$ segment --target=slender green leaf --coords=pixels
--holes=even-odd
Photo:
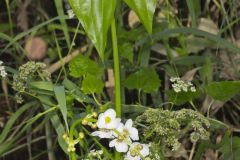
[[[8,49],[11,45],[15,44],[15,42],[26,36],[30,33],[36,31],[41,28],[49,24],[49,23],[53,23],[51,22],[61,19],[65,19],[69,17],[66,16],[60,16],[53,18],[38,25],[24,32],[20,33],[12,39],[11,40],[5,47],[1,52],[2,53],[6,51],[6,49]],[[7,38],[6,35],[5,37]],[[6,39],[9,40],[11,39]]]
[[[183,28],[166,29],[162,31],[154,33],[153,34],[151,37],[147,37],[143,38],[136,43],[136,46],[140,46],[144,44],[145,43],[149,43],[149,41],[158,41],[164,38],[168,38],[174,36],[176,36],[176,34],[192,34],[196,36],[202,36],[214,42],[218,45],[217,46],[222,48],[226,48],[230,50],[239,54],[240,54],[240,48],[238,48],[238,47],[227,40],[220,37],[221,36],[214,35],[210,33],[193,28],[188,27],[181,27]]]
[[[57,114],[49,114],[52,125],[56,131],[58,136],[58,142],[62,149],[67,153],[68,153],[67,150],[67,145],[65,141],[62,136],[66,133],[66,130],[64,128],[63,124],[62,124],[60,119]],[[50,108],[50,106],[48,105],[46,105],[45,101],[51,101],[50,98],[51,97],[42,96],[38,96],[41,97],[40,100],[41,101],[43,106],[45,110],[49,110]]]
[[[44,81],[33,81],[29,83],[30,86],[37,89],[45,90],[49,91],[53,91],[53,88],[54,86],[52,82]]]
[[[18,119],[20,115],[31,107],[35,105],[37,103],[35,102],[32,102],[28,103],[19,108],[10,118],[4,128],[0,135],[0,144],[2,143],[7,136],[10,130],[17,119],[17,117]]]
[[[220,82],[213,82],[209,84],[209,85],[205,87],[207,94],[214,98],[214,99],[222,101],[226,101],[231,99],[232,98],[237,94],[240,93],[240,81],[222,81]]]
[[[66,22],[65,19],[60,19],[60,21],[63,31],[68,47],[70,47],[70,37],[68,31],[68,27]],[[58,0],[54,0],[58,15],[60,16],[64,16],[63,2]]]
[[[104,59],[104,52],[106,44],[107,37],[107,33],[114,16],[114,13],[116,5],[116,0],[69,0],[70,4],[72,7],[75,13],[90,39],[95,46],[102,60]]]
[[[78,87],[78,86],[71,81],[67,79],[64,79],[63,84],[66,89],[70,91],[70,92],[74,98],[81,102],[91,103],[92,104],[96,104],[95,101],[88,96],[82,93],[82,92]]]
[[[66,101],[65,88],[62,86],[55,86],[54,89],[55,95],[58,102],[58,105],[62,114],[63,118],[65,122],[66,128],[68,128],[67,115],[67,106]]]
[[[199,0],[186,0],[189,11],[191,18],[192,22],[192,26],[195,27],[197,26],[197,19],[199,15],[200,11],[200,7],[201,5]]]
[[[136,13],[146,29],[149,33],[152,33],[152,28],[153,16],[156,8],[157,2],[157,0],[124,0],[127,5],[136,12]]]

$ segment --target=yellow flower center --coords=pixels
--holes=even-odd
[[[111,118],[108,116],[106,116],[105,119],[105,123],[108,124],[111,122]]]

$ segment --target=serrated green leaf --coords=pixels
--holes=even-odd
[[[90,75],[88,75],[83,79],[82,84],[82,88],[81,88],[82,90],[85,94],[100,93],[102,92],[104,85],[103,81],[99,78],[98,78],[95,76],[88,74]]]
[[[121,57],[126,59],[130,62],[133,62],[133,54],[134,56],[133,50],[133,46],[129,43],[123,43],[123,44],[119,46],[119,53]]]
[[[187,102],[192,101],[192,100],[197,98],[201,96],[202,92],[199,90],[198,90],[195,92],[182,92],[184,91],[177,93],[172,90],[169,90],[166,92],[168,97],[169,97],[169,100],[168,101],[172,102],[176,105],[181,105]]]
[[[99,53],[102,60],[104,59],[104,52],[106,44],[107,37],[107,33],[114,16],[114,13],[116,5],[116,0],[69,0],[69,2],[79,20],[81,24],[85,30],[88,36],[89,37]]]
[[[160,86],[160,80],[155,70],[150,68],[142,68],[142,69],[132,74],[124,81],[124,85],[129,89],[137,89],[142,90],[146,93],[148,93],[155,92]]]
[[[157,2],[157,0],[124,0],[127,5],[136,12],[136,13],[146,29],[149,33],[152,33],[152,26],[153,16],[156,8]]]
[[[223,81],[221,82],[213,82],[209,84],[209,85],[205,87],[206,91],[206,93],[212,97],[216,100],[225,101],[229,100],[235,96],[236,94],[240,93],[240,81]]]
[[[96,62],[85,56],[81,55],[79,55],[71,61],[69,65],[70,75],[77,78],[82,76],[85,75],[89,74],[97,76],[101,75],[103,70],[102,69]]]

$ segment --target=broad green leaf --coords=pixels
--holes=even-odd
[[[129,89],[137,89],[142,90],[146,93],[149,93],[157,91],[157,90],[160,86],[160,80],[155,70],[150,68],[144,68],[132,74],[124,81],[124,85]]]
[[[209,85],[205,87],[206,91],[206,93],[212,97],[216,100],[225,101],[229,100],[235,96],[236,94],[240,93],[240,81],[223,81],[221,82],[213,82],[209,84]]]
[[[82,88],[81,88],[82,90],[85,94],[100,93],[102,92],[104,85],[103,81],[99,78],[93,75],[89,75],[91,74],[88,75],[83,79],[82,84]]]
[[[133,46],[129,43],[123,43],[123,44],[119,46],[119,55],[123,58],[127,59],[129,62],[133,62],[133,54],[134,56],[133,50]]]
[[[167,91],[167,95],[169,98],[168,102],[169,101],[172,102],[176,105],[181,105],[187,102],[192,101],[192,100],[197,98],[201,96],[201,92],[202,91],[198,90],[195,92],[182,92],[184,91],[177,93],[172,90],[168,90],[170,91]]]
[[[79,55],[71,61],[69,65],[70,75],[77,78],[87,74],[95,75],[96,76],[101,75],[103,70],[102,69],[96,62],[85,56],[81,55]]]
[[[152,33],[152,26],[153,16],[156,8],[157,2],[157,0],[124,0],[127,5],[136,12],[136,13],[146,29],[149,33]]]
[[[66,128],[68,128],[67,115],[67,108],[66,99],[65,90],[63,86],[56,86],[54,87],[54,91],[57,101],[58,101],[58,105],[60,109],[62,115],[66,126]]]
[[[116,0],[69,0],[69,2],[73,9],[81,24],[85,30],[88,36],[91,40],[92,42],[95,46],[102,60],[104,59],[104,52],[106,44],[108,30],[114,17],[114,13],[116,5]]]

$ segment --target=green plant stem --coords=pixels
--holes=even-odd
[[[75,129],[75,127],[80,124],[81,124],[82,119],[83,118],[79,119],[75,121],[73,121],[75,122],[71,125],[69,134],[70,142],[71,142],[75,141],[73,140],[74,136],[73,138],[74,134],[73,136]],[[75,152],[71,152],[70,154],[71,160],[76,160],[76,153]]]
[[[119,60],[118,49],[117,38],[116,31],[115,20],[114,18],[111,24],[112,43],[113,47],[113,52],[114,68],[115,84],[115,106],[117,117],[121,117],[121,98],[120,81],[120,77]]]
[[[115,86],[115,108],[117,116],[117,117],[121,117],[121,94],[120,81],[120,77],[119,60],[118,49],[117,38],[116,31],[115,18],[114,18],[111,24],[112,43],[113,47],[113,52],[114,68]],[[117,152],[115,152],[115,160],[120,160],[121,158],[121,154]]]
[[[7,7],[8,19],[10,27],[11,36],[13,36],[13,25],[12,21],[11,12],[9,4],[9,0],[5,0],[6,5]]]

